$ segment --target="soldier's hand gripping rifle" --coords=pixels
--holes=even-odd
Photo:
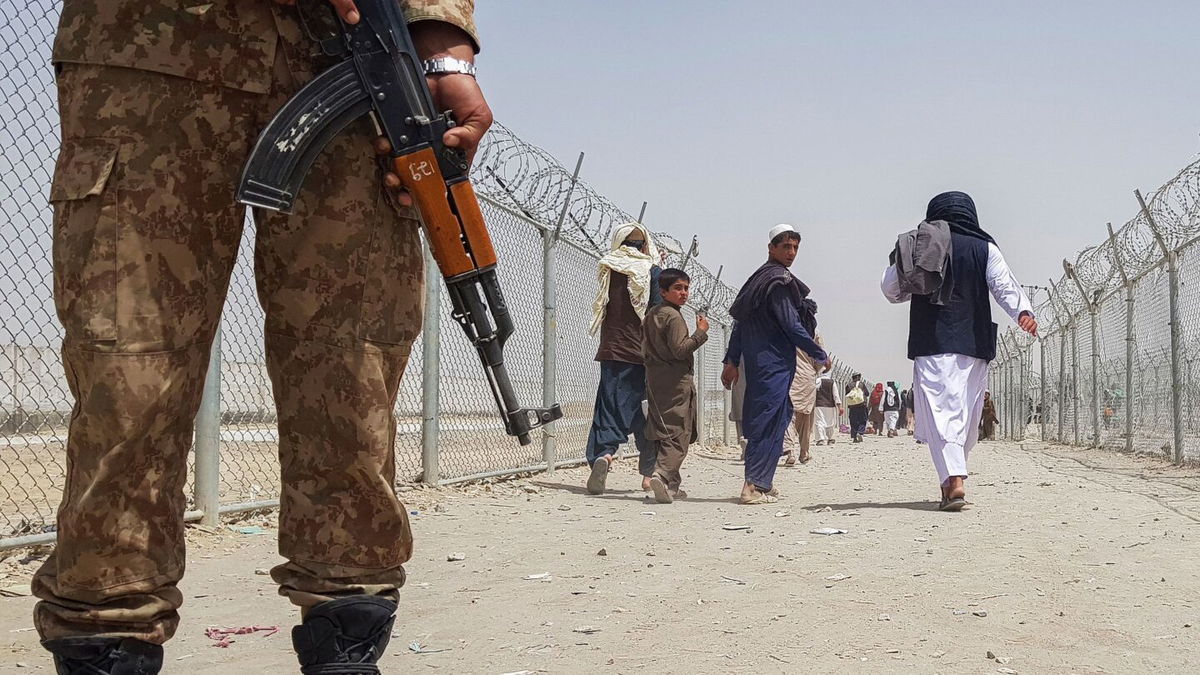
[[[237,200],[252,206],[289,212],[311,165],[329,141],[354,120],[369,114],[393,148],[389,163],[420,211],[427,239],[445,281],[453,307],[453,316],[476,348],[507,433],[517,437],[523,446],[531,443],[529,432],[563,416],[557,403],[548,408],[523,408],[518,402],[504,364],[503,347],[515,328],[496,276],[497,257],[468,176],[469,166],[464,152],[444,145],[443,134],[456,123],[450,112],[436,111],[418,56],[397,0],[355,0],[361,21],[351,26],[336,18],[338,29],[322,40],[309,24],[313,0],[300,0],[309,36],[320,40],[324,53],[344,59],[318,76],[284,104],[259,137],[245,167],[237,191]]]

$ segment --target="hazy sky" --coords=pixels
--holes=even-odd
[[[919,223],[931,195],[956,188],[973,194],[983,225],[996,237],[1021,282],[1042,285],[1061,274],[1061,259],[1104,238],[1106,220],[1118,225],[1136,214],[1135,187],[1152,191],[1200,152],[1200,2],[781,2],[480,0],[476,15],[483,42],[480,79],[499,120],[570,167],[580,149],[588,153],[582,173],[595,188],[632,213],[648,200],[647,224],[683,239],[700,234],[701,260],[713,269],[724,263],[725,279],[738,286],[765,258],[767,230],[777,222],[792,222],[804,235],[794,272],[813,288],[823,335],[832,349],[875,379],[911,379],[906,358],[907,306],[889,306],[877,286],[896,234]]]

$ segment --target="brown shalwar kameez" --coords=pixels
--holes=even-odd
[[[788,465],[793,465],[796,460],[794,452],[797,447],[801,461],[806,461],[809,456],[817,389],[816,380],[819,370],[807,354],[798,349],[795,373],[789,392],[793,407],[793,419],[785,436],[785,453]],[[822,342],[818,336],[817,343],[823,346]]]
[[[698,438],[696,419],[696,394],[694,384],[693,354],[707,339],[707,332],[699,329],[689,336],[687,326],[678,306],[665,302],[648,310],[643,326],[643,353],[646,369],[649,410],[646,427],[646,437],[655,442],[658,451],[655,475],[673,491],[677,491],[681,482],[680,468],[690,444]]]

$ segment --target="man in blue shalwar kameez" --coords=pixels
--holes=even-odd
[[[778,492],[773,486],[774,473],[782,453],[786,429],[794,417],[789,392],[796,366],[796,349],[801,350],[812,358],[818,368],[827,360],[826,352],[814,341],[816,305],[808,298],[809,288],[788,271],[797,254],[801,236],[789,225],[778,225],[770,231],[769,258],[744,284],[730,310],[735,323],[724,363],[722,381],[727,390],[738,380],[738,361],[743,362],[746,385],[742,425],[748,442],[745,454],[745,481],[741,495],[743,505],[777,502]]]

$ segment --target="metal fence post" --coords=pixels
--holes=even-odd
[[[557,291],[554,259],[555,251],[577,182],[585,154],[580,152],[554,230],[543,230],[543,361],[542,365],[543,401],[542,405],[548,407],[555,404],[557,393]],[[547,472],[552,472],[556,467],[556,422],[551,422],[542,428],[542,453]]]
[[[697,392],[697,415],[696,424],[698,432],[697,442],[702,446],[707,442],[707,392],[706,352],[709,344],[705,342],[695,351],[695,370],[697,374],[695,381]]]
[[[1035,409],[1038,419],[1040,430],[1040,437],[1043,442],[1047,440],[1046,435],[1047,428],[1046,417],[1046,407],[1048,395],[1048,391],[1046,365],[1046,342],[1047,338],[1043,338],[1038,341],[1039,347],[1039,364],[1040,386],[1039,404]]]
[[[220,440],[221,409],[220,405],[221,389],[221,331],[219,323],[213,341],[200,405],[195,420],[195,461],[193,494],[195,508],[202,512],[201,523],[213,527],[219,524]]]
[[[1060,328],[1059,335],[1059,372],[1057,386],[1058,401],[1057,442],[1065,442],[1065,419],[1066,397],[1066,375],[1067,333],[1064,328]]]
[[[992,392],[993,404],[999,409],[999,424],[1001,428],[1000,438],[1007,438],[1010,430],[1009,425],[1010,402],[1008,398],[1007,381],[1008,359],[1007,335],[1001,335],[997,342],[997,349],[999,360],[996,370],[996,379],[994,388]]]
[[[425,270],[425,295],[422,338],[422,426],[421,437],[422,483],[432,486],[439,483],[440,389],[441,275],[428,243],[423,240],[422,244]]]
[[[1008,412],[1009,440],[1016,440],[1018,435],[1019,400],[1019,393],[1016,386],[1016,370],[1017,348],[1016,340],[1009,334],[1010,341],[1009,356],[1006,363],[1006,389],[1008,396]]]
[[[1079,445],[1079,399],[1078,376],[1078,325],[1073,316],[1071,323],[1071,388],[1072,410],[1072,431],[1073,445]]]
[[[1006,389],[1008,393],[1009,403],[1009,440],[1016,440],[1018,435],[1019,403],[1019,393],[1015,385],[1016,365],[1016,347],[1015,340],[1012,340],[1013,348],[1011,349],[1012,355],[1008,358],[1006,371]]]
[[[1102,404],[1099,385],[1100,369],[1100,361],[1098,333],[1098,319],[1097,312],[1094,308],[1090,313],[1090,335],[1092,356],[1091,360],[1092,366],[1091,388],[1092,392],[1091,410],[1093,435],[1092,446],[1097,448],[1102,446],[1102,441],[1100,433],[1101,408]]]
[[[557,321],[556,298],[557,294],[554,263],[555,233],[545,229],[543,236],[543,355],[542,362],[543,406],[553,406],[556,395],[557,365]],[[543,427],[542,440],[543,461],[545,462],[547,471],[553,471],[556,463],[556,443],[555,424],[552,422]]]
[[[1135,300],[1133,283],[1129,282],[1126,286],[1126,297],[1127,315],[1126,346],[1125,401],[1126,451],[1132,453],[1134,448],[1133,441],[1134,416],[1133,411],[1133,387],[1135,344]]]
[[[1089,295],[1075,271],[1074,265],[1063,259],[1064,273],[1073,280],[1079,291],[1089,314],[1090,324],[1091,356],[1092,369],[1091,378],[1092,397],[1091,401],[1092,439],[1091,447],[1101,447],[1100,430],[1100,414],[1099,381],[1100,359],[1098,349],[1097,298]]]
[[[1183,390],[1182,371],[1180,364],[1182,331],[1179,312],[1179,290],[1178,257],[1176,250],[1168,248],[1160,230],[1140,191],[1135,190],[1135,195],[1155,239],[1166,258],[1168,271],[1171,351],[1172,413],[1174,449],[1174,461],[1181,464],[1184,458],[1182,412],[1182,394]]]
[[[1015,338],[1012,341],[1014,346],[1013,355],[1010,361],[1009,386],[1011,392],[1010,396],[1012,400],[1012,440],[1019,440],[1022,416],[1022,410],[1023,402],[1019,385],[1019,378],[1020,358],[1019,347]]]
[[[1032,421],[1033,406],[1031,404],[1031,398],[1028,394],[1026,377],[1027,373],[1025,350],[1021,349],[1018,356],[1020,403],[1019,436],[1018,440],[1024,441],[1028,423]]]
[[[1009,364],[1006,357],[1001,363],[999,375],[997,404],[1003,406],[1001,417],[1003,429],[1002,438],[1008,438],[1011,432],[1011,422],[1010,418],[1011,410],[1011,401],[1009,396],[1008,383],[1008,370]]]
[[[730,417],[732,405],[732,393],[731,389],[727,389],[722,386],[722,431],[723,445],[728,447],[732,444],[730,432],[731,430]],[[723,345],[727,350],[730,341],[731,333],[730,325],[726,324],[722,326],[723,334]]]
[[[1125,390],[1124,394],[1125,404],[1125,450],[1129,453],[1133,453],[1133,378],[1135,335],[1134,325],[1135,321],[1134,286],[1124,268],[1124,264],[1111,222],[1107,224],[1111,249],[1126,292],[1126,317]]]
[[[987,387],[992,396],[993,404],[998,411],[1000,420],[996,423],[1000,426],[1001,438],[1005,430],[1004,416],[1007,412],[1005,400],[1003,394],[1003,369],[1002,342],[998,342],[997,351],[997,358],[994,364],[989,367]]]

